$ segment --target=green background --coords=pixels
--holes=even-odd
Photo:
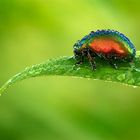
[[[0,140],[136,140],[140,139],[140,88],[135,88],[128,86],[115,83],[93,80],[82,79],[70,77],[53,76],[47,77],[36,78],[23,81],[8,89],[7,93],[0,97]],[[52,58],[60,56],[69,56],[73,55],[73,49],[72,47],[74,43],[92,30],[103,29],[115,29],[127,35],[135,45],[138,51],[140,48],[139,44],[140,34],[140,0],[52,0],[0,0],[0,85],[1,85],[12,76],[26,67],[47,60],[48,58]]]

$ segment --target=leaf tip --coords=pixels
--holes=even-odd
[[[5,89],[2,87],[0,89],[0,96],[1,96]]]
[[[7,88],[8,88],[6,84],[4,84],[0,89],[0,96],[4,93]]]

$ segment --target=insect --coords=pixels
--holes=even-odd
[[[78,64],[82,64],[84,60],[84,58],[87,58],[89,61],[93,70],[96,70],[96,59],[97,57],[105,60],[109,62],[109,64],[115,68],[116,69],[118,68],[117,63],[124,62],[132,62],[134,59],[136,54],[136,50],[132,42],[123,34],[117,31],[111,30],[107,29],[109,30],[97,30],[96,32],[92,31],[87,35],[80,40],[79,40],[75,43],[73,47],[74,51],[74,56],[77,62],[75,63]]]

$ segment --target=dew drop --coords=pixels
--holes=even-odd
[[[10,79],[9,78],[8,83],[11,83],[12,81],[12,79]]]
[[[35,74],[35,70],[30,70],[32,71],[27,72],[32,75],[34,72]]]
[[[79,66],[76,70],[77,70],[77,71],[81,69]]]
[[[133,86],[133,88],[137,88],[137,86]]]
[[[133,79],[131,79],[126,82],[129,84],[134,84],[135,82],[135,80]]]
[[[118,75],[117,78],[120,82],[121,81],[125,80],[125,74],[120,74],[122,75]]]
[[[140,72],[140,69],[136,68],[133,69],[137,72]]]

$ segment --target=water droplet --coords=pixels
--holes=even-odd
[[[131,79],[126,82],[129,84],[134,84],[135,82],[135,80],[133,79]]]
[[[122,75],[118,75],[117,78],[120,82],[121,81],[125,80],[125,74],[120,74]]]
[[[133,86],[133,88],[137,88],[137,86]]]
[[[81,69],[79,66],[76,70],[77,70],[77,71]]]
[[[9,78],[8,83],[11,83],[12,81],[12,79],[10,79]]]
[[[140,72],[140,69],[136,68],[133,69],[137,72]]]
[[[32,71],[27,72],[32,75],[34,72],[35,74],[35,70],[30,70]]]
[[[89,75],[85,75],[85,78],[89,79],[91,77]]]

